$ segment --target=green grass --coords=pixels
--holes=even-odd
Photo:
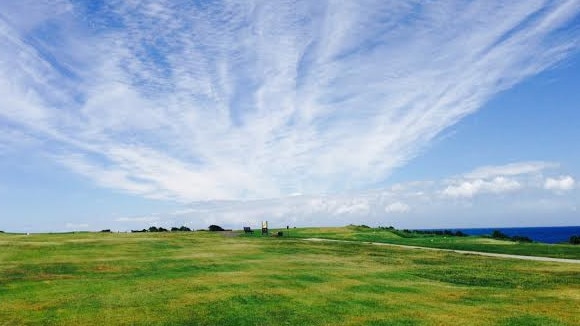
[[[575,259],[580,259],[580,246],[576,245],[562,244],[528,243],[520,243],[475,236],[462,237],[446,236],[412,235],[408,237],[403,237],[396,233],[390,230],[359,227],[355,226],[347,227],[323,228],[304,228],[290,229],[290,237],[309,238],[313,237],[329,239],[362,241],[369,242],[376,242],[407,245],[457,250],[480,251],[484,252],[534,256]]]
[[[0,234],[0,325],[319,325],[422,325],[445,324],[492,325],[580,325],[580,265],[574,264],[525,261],[368,245],[363,243],[307,242],[293,236],[326,236],[367,241],[374,234],[352,228],[290,229],[290,237],[277,238],[254,235],[231,237],[209,232],[116,234],[87,233],[77,234],[17,235]],[[380,234],[383,239],[398,239],[394,234]]]

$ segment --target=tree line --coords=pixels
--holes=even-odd
[[[177,227],[172,227],[168,229],[161,227],[152,226],[147,229],[137,230],[131,230],[132,233],[149,232],[191,232],[195,230],[185,226]]]
[[[533,240],[526,236],[521,236],[515,235],[517,236],[511,236],[511,237],[505,234],[498,230],[494,230],[491,235],[492,238],[500,240],[505,240],[517,242],[525,242],[530,243],[528,242],[533,242]]]

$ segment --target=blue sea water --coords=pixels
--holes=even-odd
[[[498,230],[509,236],[525,236],[531,238],[534,242],[553,243],[557,243],[568,242],[571,236],[576,235],[580,236],[580,226],[561,226],[557,227],[517,227],[511,228],[469,228],[449,229],[453,231],[461,231],[470,235],[490,235],[494,230]]]

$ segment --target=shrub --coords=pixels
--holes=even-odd
[[[182,226],[178,228],[176,227],[172,227],[171,230],[173,232],[180,232],[180,231],[184,232],[188,231],[187,232],[193,231],[191,229],[185,226]]]
[[[491,237],[495,239],[508,240],[510,239],[510,237],[498,230],[494,230],[492,233]]]
[[[105,233],[111,233],[111,230],[109,229],[103,229],[105,230],[101,230],[100,232]]]
[[[516,236],[518,235],[511,237],[512,242],[513,241],[520,242],[534,242],[529,237],[525,236]]]
[[[211,225],[208,227],[209,231],[223,231],[225,230],[221,227],[217,225]]]
[[[571,244],[575,245],[579,245],[580,243],[580,236],[576,235],[574,235],[570,237],[569,242]]]

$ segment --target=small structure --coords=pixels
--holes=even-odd
[[[254,229],[253,231],[250,227],[243,227],[245,233],[254,233]]]
[[[268,221],[262,221],[262,235],[267,234],[268,234]]]

